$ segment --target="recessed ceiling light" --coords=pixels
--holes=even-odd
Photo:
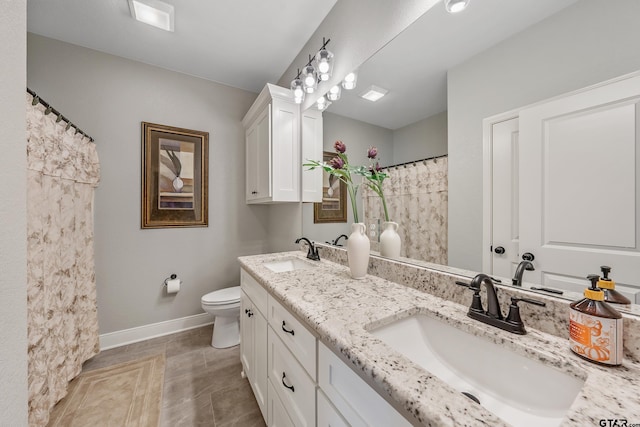
[[[365,92],[360,95],[361,97],[370,101],[374,102],[378,100],[387,94],[388,90],[372,85]]]
[[[132,16],[139,21],[167,31],[174,32],[174,6],[158,0],[128,0]]]
[[[445,0],[445,6],[446,10],[450,13],[457,13],[463,11],[468,5],[470,1],[471,0]]]

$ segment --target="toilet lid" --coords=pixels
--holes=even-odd
[[[240,294],[241,286],[236,286],[218,290],[207,294],[202,297],[201,301],[206,304],[213,305],[225,304],[234,302],[238,302],[240,299]]]

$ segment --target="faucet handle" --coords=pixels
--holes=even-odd
[[[482,304],[480,293],[480,288],[473,286],[469,283],[458,281],[454,282],[458,285],[466,287],[474,292],[471,305],[469,311],[480,313],[485,313]]]
[[[506,320],[507,322],[512,324],[515,328],[513,331],[515,333],[522,334],[526,333],[520,314],[518,302],[523,302],[536,305],[543,306],[547,305],[543,302],[527,298],[523,298],[511,297],[511,303],[508,314]]]

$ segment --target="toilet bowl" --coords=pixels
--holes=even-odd
[[[215,316],[211,345],[216,348],[228,348],[239,344],[240,340],[239,318],[240,312],[240,286],[221,289],[204,295],[201,299],[202,308],[206,312]]]

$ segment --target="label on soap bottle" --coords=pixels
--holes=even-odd
[[[598,317],[583,313],[576,310],[570,310],[570,334],[571,350],[581,356],[600,363],[612,365],[618,365],[622,363],[623,348],[622,325],[623,319],[613,319]]]

